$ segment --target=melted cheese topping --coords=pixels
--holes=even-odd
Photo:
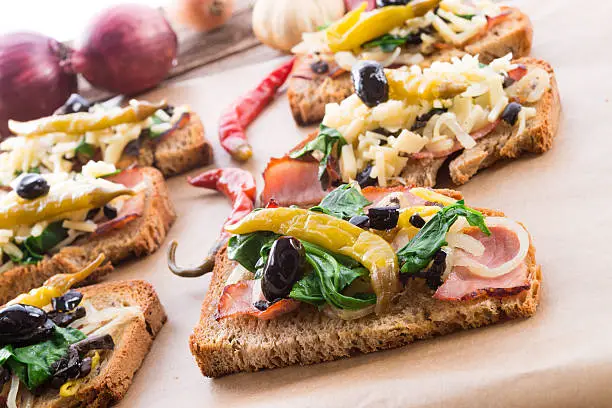
[[[299,55],[316,55],[325,60],[334,60],[342,68],[349,71],[355,63],[361,60],[372,60],[380,62],[385,67],[397,64],[409,65],[421,63],[425,59],[424,55],[432,54],[439,50],[438,44],[448,44],[454,46],[461,46],[483,33],[487,28],[487,17],[496,17],[502,13],[501,8],[489,0],[479,0],[468,3],[460,0],[442,0],[435,11],[429,11],[425,16],[409,19],[401,26],[393,29],[387,34],[398,37],[420,36],[421,43],[417,45],[408,45],[385,50],[379,46],[359,49],[353,52],[339,52],[332,55],[326,40],[325,30],[303,34],[302,41],[292,49],[293,53]],[[368,16],[366,11],[362,16]]]
[[[85,144],[95,151],[100,151],[104,162],[115,165],[119,162],[126,146],[131,142],[138,139],[143,129],[149,129],[153,132],[161,133],[169,129],[190,109],[186,106],[175,107],[172,117],[162,110],[158,110],[155,114],[141,122],[124,124],[97,131],[87,132],[83,134],[51,133],[34,137],[17,136],[6,139],[0,145],[0,185],[8,185],[18,174],[37,169],[43,173],[63,173],[72,171],[77,150]],[[91,109],[94,111],[102,109],[101,105],[96,105]]]
[[[486,66],[479,63],[477,56],[466,55],[460,59],[455,58],[450,62],[434,62],[430,68],[422,70],[417,66],[385,71],[388,78],[403,87],[409,99],[391,99],[372,108],[367,107],[355,93],[340,103],[333,103],[326,105],[323,124],[338,130],[348,143],[340,152],[340,167],[344,182],[349,182],[368,165],[372,165],[371,178],[377,178],[380,186],[385,186],[395,181],[401,181],[400,176],[408,161],[415,154],[444,156],[457,149],[470,149],[477,143],[471,134],[497,121],[512,98],[526,104],[536,103],[550,87],[550,76],[542,68],[530,68],[525,76],[508,88],[503,88],[504,79],[508,72],[517,67],[511,61],[512,55],[508,54]],[[433,99],[417,95],[431,95],[434,89],[445,89],[439,84],[463,84],[465,90],[447,99]],[[521,135],[525,130],[527,121],[536,115],[536,109],[532,106],[523,106],[518,116],[516,136]],[[433,109],[439,109],[424,122],[425,115]]]

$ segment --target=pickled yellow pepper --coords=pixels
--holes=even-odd
[[[89,184],[85,182],[73,181],[72,191],[66,192],[56,186],[52,186],[50,191],[47,195],[31,200],[25,200],[18,197],[10,202],[5,202],[0,210],[0,229],[10,229],[19,225],[31,225],[40,221],[51,219],[64,213],[101,207],[114,198],[123,195],[135,195],[136,191],[130,188],[104,180],[96,180],[96,184]]]
[[[425,15],[430,10],[434,8],[439,4],[440,0],[416,0],[406,5],[390,6],[383,7],[364,14],[366,3],[364,3],[358,8],[348,13],[341,19],[329,27],[326,31],[326,37],[329,48],[332,52],[349,51],[356,49],[365,43],[390,32],[392,29],[401,25],[407,20]]]
[[[105,261],[105,254],[100,254],[95,260],[86,266],[79,272],[71,274],[62,274],[54,275],[45,282],[42,287],[32,289],[29,293],[20,295],[6,305],[21,304],[29,305],[42,308],[49,304],[53,298],[61,296],[76,284],[83,281],[88,277]]]
[[[144,101],[132,101],[129,106],[119,109],[113,109],[108,111],[96,112],[81,112],[63,115],[55,115],[25,122],[20,122],[9,119],[9,129],[14,133],[18,135],[29,136],[36,136],[56,132],[78,134],[82,134],[86,132],[106,129],[110,127],[126,123],[140,122],[154,114],[158,110],[166,107],[167,103],[164,101],[154,104]]]

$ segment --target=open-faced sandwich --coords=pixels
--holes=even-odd
[[[38,286],[55,274],[76,272],[101,253],[105,253],[110,263],[100,268],[92,275],[92,280],[112,270],[112,265],[131,256],[139,256],[153,252],[160,246],[175,218],[175,213],[167,194],[167,188],[161,172],[153,168],[135,168],[118,171],[112,164],[91,161],[83,166],[80,173],[23,173],[11,182],[8,191],[0,191],[0,305],[19,294]]]
[[[366,3],[345,15],[342,19],[317,32],[304,34],[304,41],[292,50],[298,57],[289,81],[288,97],[293,115],[297,123],[301,125],[319,123],[323,117],[326,103],[341,101],[353,92],[349,73],[354,65],[360,60],[372,60],[380,62],[384,67],[419,65],[426,68],[434,61],[446,61],[465,54],[480,55],[482,63],[486,63],[510,53],[517,58],[529,55],[532,42],[532,28],[529,18],[516,8],[499,6],[489,1],[468,2],[460,0],[433,0],[393,1],[379,0],[377,10],[365,11]]]
[[[529,234],[521,224],[505,217],[500,211],[468,208],[457,191],[399,187],[388,189],[368,187],[360,191],[357,184],[339,186],[313,208],[277,207],[273,203],[266,208],[254,210],[240,221],[225,228],[232,235],[226,248],[218,254],[212,281],[202,308],[200,321],[191,337],[191,349],[203,374],[215,377],[237,372],[299,364],[311,364],[403,345],[421,339],[535,314],[538,301],[541,275]]]
[[[150,348],[154,339],[167,319],[165,313],[152,286],[145,281],[123,281],[91,286],[74,290],[69,288],[81,281],[93,271],[103,258],[102,254],[97,261],[76,274],[56,275],[41,287],[19,296],[0,309],[0,407],[16,408],[106,407],[123,398]]]
[[[384,69],[379,63],[364,61],[354,66],[352,74],[356,92],[340,103],[329,103],[319,132],[311,135],[282,159],[271,159],[264,173],[265,187],[263,194],[264,203],[273,198],[283,205],[306,205],[318,202],[335,183],[356,180],[362,187],[374,185],[385,186],[400,184],[429,187],[435,186],[438,171],[446,162],[454,184],[464,184],[477,172],[501,159],[514,159],[527,152],[542,153],[551,148],[559,124],[560,102],[554,72],[548,63],[531,58],[512,60],[510,55],[494,60],[488,66],[480,63],[477,56],[466,55],[448,62],[435,62],[428,68]]]
[[[54,115],[27,122],[9,121],[9,128],[16,136],[8,138],[0,144],[0,184],[6,185],[17,175],[23,172],[78,172],[82,166],[91,160],[103,161],[124,169],[134,164],[155,167],[168,177],[209,163],[212,158],[212,149],[205,137],[202,124],[198,116],[186,106],[170,106],[166,102],[154,103],[132,100],[126,107],[108,106],[104,104],[92,104],[75,93]]]

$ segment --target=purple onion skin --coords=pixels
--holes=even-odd
[[[111,8],[101,13],[92,20],[71,56],[71,64],[74,71],[80,73],[94,86],[111,92],[125,94],[135,94],[154,87],[164,79],[175,63],[178,45],[177,36],[160,11],[146,5],[132,4],[123,4]]]
[[[60,52],[61,46],[57,41],[40,34],[28,32],[19,32],[0,35],[0,139],[9,135],[8,124],[9,119],[24,121],[35,119],[50,115],[67,100],[71,93],[77,92],[77,76],[62,68]]]

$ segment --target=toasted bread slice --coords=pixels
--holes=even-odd
[[[151,141],[140,145],[138,157],[124,155],[119,163],[120,167],[125,168],[134,163],[144,167],[154,167],[160,170],[165,177],[176,175],[211,163],[213,151],[209,141],[205,138],[205,132],[200,118],[196,113],[190,112],[189,122],[183,127],[158,141]]]
[[[331,318],[308,305],[303,305],[296,311],[269,321],[261,321],[248,317],[230,318],[218,321],[214,317],[222,291],[235,264],[228,260],[225,249],[218,254],[211,283],[202,307],[200,321],[190,339],[191,350],[204,376],[217,377],[241,371],[255,371],[259,369],[281,367],[296,364],[306,365],[348,357],[358,352],[367,353],[402,346],[418,340],[466,329],[480,327],[508,319],[528,317],[534,314],[539,300],[541,273],[540,266],[536,263],[534,246],[530,246],[527,257],[528,273],[531,284],[529,289],[512,296],[478,298],[473,300],[457,302],[440,301],[432,298],[433,292],[420,280],[412,280],[398,297],[390,312],[381,316],[370,315],[356,320],[348,321]],[[456,199],[462,198],[461,193],[451,190],[436,190]],[[491,216],[504,216],[500,211],[482,210],[484,214]]]
[[[494,59],[502,57],[511,52],[515,59],[529,55],[532,46],[533,28],[528,16],[515,8],[507,8],[509,15],[500,23],[489,30],[486,34],[471,41],[462,47],[448,47],[433,54],[418,65],[426,67],[435,61],[447,61],[456,56],[460,57],[466,54],[479,55],[482,63],[489,63]],[[312,80],[299,76],[292,76],[289,80],[288,97],[291,110],[295,120],[298,124],[303,126],[319,123],[323,119],[327,103],[340,102],[354,92],[349,72],[333,77],[323,73],[319,75],[312,73]],[[306,57],[298,57],[293,72],[309,70],[308,66],[312,61]]]
[[[84,301],[89,301],[96,309],[100,310],[106,307],[129,306],[137,306],[143,311],[144,319],[132,319],[127,323],[117,327],[110,333],[115,343],[115,350],[103,355],[98,374],[81,385],[75,395],[68,397],[60,397],[57,390],[46,390],[44,394],[34,398],[32,408],[94,407],[107,407],[123,398],[131,384],[134,376],[148,353],[155,338],[168,318],[154,289],[149,283],[139,280],[132,280],[107,283],[85,287],[78,290],[84,295]]]
[[[173,206],[168,196],[167,188],[163,176],[158,170],[151,168],[143,168],[144,180],[147,186],[144,191],[145,197],[144,211],[142,215],[122,228],[97,236],[85,236],[71,245],[63,248],[56,254],[33,265],[24,265],[13,268],[0,274],[0,304],[3,304],[18,295],[40,286],[50,277],[56,274],[77,272],[97,257],[100,253],[104,253],[110,262],[104,265],[93,274],[90,281],[96,280],[112,271],[113,265],[131,256],[139,257],[153,252],[159,248],[176,217]]]

